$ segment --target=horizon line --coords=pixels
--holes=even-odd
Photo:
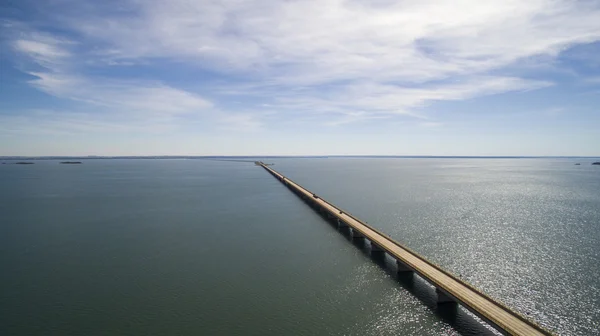
[[[337,155],[332,155],[42,155],[38,156],[22,155],[14,155],[0,156],[0,160],[27,159],[33,160],[38,159],[64,159],[68,158],[87,159],[150,159],[189,158],[195,158],[199,159],[206,158],[600,158],[600,155],[596,156],[582,156],[560,155]]]

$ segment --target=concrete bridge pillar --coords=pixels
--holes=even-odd
[[[328,222],[337,226],[337,218],[332,214],[328,211],[327,212],[327,220]]]
[[[437,302],[438,303],[456,303],[455,299],[453,298],[443,290],[437,287],[436,286]]]
[[[364,235],[357,230],[356,229],[352,229],[352,236],[353,240],[358,241],[358,240],[362,240],[364,237]]]
[[[378,245],[372,242],[372,241],[370,242],[371,248],[371,255],[379,257],[383,257],[385,254],[385,250]]]
[[[344,228],[349,226],[343,221],[338,218],[337,221],[338,228]]]
[[[397,270],[397,272],[411,272],[414,271],[403,262],[399,260],[396,260]]]

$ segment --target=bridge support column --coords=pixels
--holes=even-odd
[[[338,228],[345,228],[349,226],[343,221],[338,218],[337,221]]]
[[[327,221],[335,226],[337,226],[337,218],[332,214],[328,211],[327,212]]]
[[[364,235],[357,230],[356,229],[352,229],[352,237],[354,241],[359,241],[363,239],[364,237]]]
[[[406,272],[411,272],[414,271],[410,268],[403,262],[399,260],[396,260],[397,270],[397,272],[401,273]]]
[[[383,257],[385,254],[385,250],[380,247],[380,246],[376,244],[371,241],[370,243],[371,247],[371,255],[377,257]]]
[[[436,287],[437,301],[437,303],[441,304],[446,303],[456,303],[455,299],[454,299],[442,289]]]

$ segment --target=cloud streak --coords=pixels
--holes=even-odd
[[[131,111],[143,111],[149,113],[165,115],[174,115],[198,112],[213,107],[211,102],[195,94],[158,83],[126,81],[118,81],[96,78],[92,80],[88,78],[45,72],[29,72],[37,78],[30,81],[32,85],[45,92],[55,96],[85,102],[96,105],[123,109]]]
[[[596,41],[600,38],[599,7],[590,2],[570,1],[497,1],[493,2],[465,1],[380,2],[331,0],[282,2],[244,1],[193,2],[185,0],[163,1],[132,1],[128,20],[119,20],[115,17],[97,17],[93,15],[71,18],[67,21],[72,29],[92,40],[110,47],[110,53],[117,59],[132,59],[166,57],[184,58],[200,66],[217,67],[222,71],[246,71],[285,83],[315,84],[337,80],[360,79],[401,80],[419,82],[456,74],[475,73],[501,67],[522,58],[540,55],[553,55],[571,45]]]
[[[369,1],[315,0],[278,2],[225,0],[221,1],[157,0],[132,0],[118,3],[66,1],[44,4],[48,16],[44,22],[28,22],[26,32],[12,35],[12,47],[42,69],[25,70],[35,78],[28,83],[51,95],[106,109],[107,113],[129,113],[176,117],[210,111],[219,116],[210,118],[217,128],[229,122],[232,128],[257,129],[263,126],[258,117],[231,107],[230,99],[243,100],[245,110],[261,111],[263,106],[294,119],[309,114],[323,116],[325,124],[337,126],[359,121],[394,117],[428,119],[423,107],[442,101],[460,101],[493,94],[540,89],[553,85],[552,80],[525,76],[505,69],[535,59],[551,59],[570,47],[600,40],[600,6],[595,2],[546,0],[519,1],[513,0],[487,2],[462,0],[418,1]],[[197,78],[207,84],[201,88],[178,88],[162,79],[165,61],[184,65],[193,73],[211,71],[218,79]],[[161,70],[154,80],[91,74],[89,67],[114,70],[115,66],[126,67],[141,64]],[[43,29],[45,23],[59,26],[51,32]]]
[[[42,33],[32,32],[12,43],[14,50],[40,67],[36,70],[24,69],[33,78],[27,82],[32,86],[50,95],[74,102],[68,109],[51,109],[47,108],[23,110],[18,116],[0,115],[3,125],[2,130],[8,134],[35,134],[58,135],[85,133],[123,134],[144,132],[149,133],[159,133],[177,131],[177,125],[185,122],[189,115],[202,115],[210,112],[213,107],[212,102],[200,95],[167,85],[158,80],[116,79],[108,77],[87,75],[83,72],[85,63],[78,59],[82,57],[75,49],[82,44]]]

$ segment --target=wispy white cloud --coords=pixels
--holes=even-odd
[[[221,129],[228,131],[251,132],[257,131],[262,129],[264,125],[259,116],[255,114],[245,113],[237,113],[235,114],[226,114],[221,116],[218,120]]]
[[[69,49],[74,43],[66,40],[51,37],[46,34],[33,33],[26,39],[19,39],[14,42],[14,46],[17,51],[45,68],[41,71],[26,71],[35,78],[29,82],[39,89],[54,96],[88,102],[100,105],[153,112],[177,114],[191,112],[211,107],[211,103],[198,95],[161,84],[160,82],[150,83],[146,81],[122,80],[109,79],[96,76],[87,76],[77,73],[82,69],[78,69],[79,62]]]
[[[359,81],[326,88],[318,86],[305,88],[301,90],[280,90],[278,86],[259,89],[247,89],[250,95],[254,97],[259,96],[270,101],[270,108],[290,113],[296,112],[300,113],[308,111],[313,114],[329,115],[332,119],[325,124],[337,126],[363,120],[387,118],[391,116],[401,116],[420,119],[429,118],[421,112],[422,108],[436,101],[458,101],[480,96],[515,91],[531,90],[551,86],[552,82],[536,80],[528,80],[514,77],[486,76],[472,76],[462,81],[448,82],[437,84],[411,86],[388,83],[379,83],[371,81]],[[241,90],[235,90],[234,95],[239,95]]]
[[[420,126],[428,128],[435,128],[443,126],[443,124],[439,122],[423,122],[419,124]]]
[[[284,82],[313,84],[345,79],[398,79],[418,81],[444,77],[450,74],[480,72],[508,64],[520,58],[537,55],[554,54],[573,44],[592,42],[600,38],[599,7],[592,2],[535,0],[526,2],[513,0],[488,2],[474,1],[455,1],[385,2],[322,0],[283,2],[245,1],[194,2],[184,0],[165,1],[150,0],[132,2],[133,15],[126,20],[118,20],[113,17],[73,17],[68,21],[72,28],[92,39],[111,46],[111,54],[116,58],[133,59],[149,57],[171,57],[186,58],[202,66],[219,67],[224,71],[241,70],[253,72]]]
[[[347,124],[355,123],[360,122],[367,122],[373,120],[377,120],[390,118],[390,116],[379,115],[375,115],[371,113],[363,112],[355,112],[349,111],[341,114],[343,115],[330,121],[325,123],[325,125],[330,126],[341,126]]]
[[[166,118],[161,119],[144,117],[137,115],[113,113],[99,113],[87,110],[59,110],[39,109],[22,111],[19,115],[0,115],[0,132],[6,135],[29,136],[55,136],[79,134],[84,135],[104,134],[103,135],[148,133],[153,134],[160,134],[176,130],[176,125],[172,119]]]
[[[200,112],[211,107],[212,103],[198,95],[162,84],[142,81],[118,81],[100,78],[79,77],[57,73],[47,72],[30,72],[37,78],[30,81],[32,85],[43,91],[58,97],[71,99],[114,108],[132,111],[144,111],[148,113],[169,114],[182,114]]]
[[[595,85],[600,84],[600,76],[596,77],[589,77],[584,79],[583,82],[589,84]]]
[[[30,83],[48,94],[123,111],[145,111],[155,114],[179,115],[209,109],[219,110],[221,117],[213,120],[219,125],[229,122],[232,128],[255,129],[264,126],[258,117],[223,106],[231,96],[257,102],[256,111],[263,104],[292,117],[310,113],[328,116],[330,126],[365,120],[398,116],[425,119],[421,108],[437,101],[456,101],[506,92],[538,89],[552,85],[551,80],[527,78],[514,73],[504,74],[502,68],[538,59],[551,59],[571,46],[600,40],[600,7],[598,3],[581,1],[539,0],[470,1],[466,0],[376,1],[313,0],[285,2],[249,1],[130,0],[122,3],[114,9],[106,10],[101,3],[67,1],[69,11],[48,13],[71,35],[67,38],[31,29],[31,33],[15,38],[13,47],[47,69],[29,72],[37,78]],[[226,83],[203,92],[179,89],[162,82],[160,76],[155,82],[104,78],[85,74],[85,66],[125,66],[143,63],[157,66],[165,59],[179,62],[193,69],[206,69],[220,74]],[[205,99],[207,93],[224,97],[222,101]],[[228,76],[243,77],[247,84],[239,84]]]
[[[566,112],[566,109],[562,107],[553,107],[555,108],[550,108],[543,111],[542,112],[543,115],[546,116],[551,117],[555,117],[562,114]]]
[[[39,64],[48,66],[57,61],[55,60],[68,58],[71,54],[63,49],[55,45],[60,43],[60,42],[52,38],[45,36],[39,36],[39,35],[32,39],[20,39],[14,42],[16,49],[28,55]],[[52,43],[51,43],[47,40],[52,40]]]

